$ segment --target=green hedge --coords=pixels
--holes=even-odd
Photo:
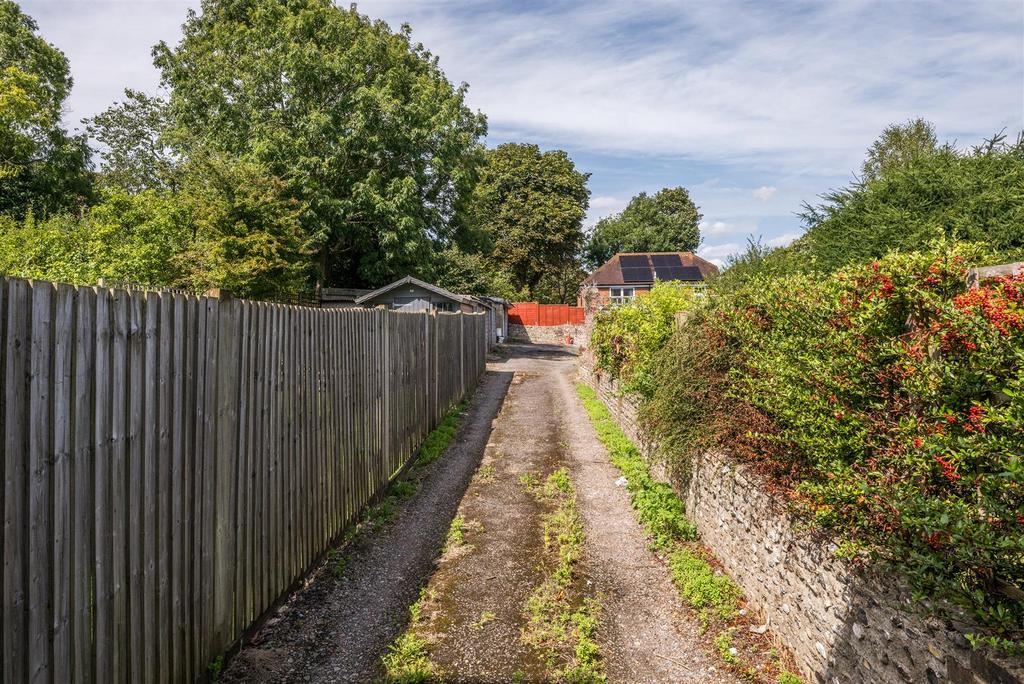
[[[598,367],[622,382],[625,390],[647,396],[652,393],[652,365],[656,355],[670,337],[674,328],[676,313],[691,307],[696,298],[694,288],[679,282],[656,282],[650,293],[639,297],[626,304],[615,306],[600,312],[596,316],[590,342]]]
[[[1024,277],[993,281],[976,290],[966,291],[965,268],[987,258],[978,248],[940,245],[930,253],[892,256],[824,278],[797,276],[754,280],[725,292],[711,292],[652,365],[651,398],[642,411],[642,419],[677,464],[697,451],[720,442],[769,471],[806,519],[841,536],[843,555],[884,560],[903,571],[920,597],[940,597],[969,609],[1001,639],[1020,642],[1024,625],[1024,384]]]

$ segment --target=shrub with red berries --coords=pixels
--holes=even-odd
[[[940,597],[969,608],[995,632],[1019,643],[1024,637],[1024,454],[1024,277],[1000,278],[967,290],[965,275],[969,265],[984,265],[986,256],[977,248],[962,245],[940,245],[932,253],[895,255],[827,277],[793,276],[757,281],[719,296],[712,292],[677,335],[720,337],[731,354],[728,391],[735,401],[754,407],[772,427],[752,435],[762,452],[797,474],[790,492],[794,504],[814,522],[844,537],[844,547],[898,566],[922,596]],[[681,382],[693,382],[681,368]]]

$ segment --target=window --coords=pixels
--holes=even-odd
[[[617,304],[622,304],[631,301],[635,296],[635,288],[631,287],[612,287],[610,290],[610,303],[614,305]]]

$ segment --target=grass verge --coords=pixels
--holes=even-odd
[[[546,563],[546,577],[529,596],[525,606],[527,622],[522,635],[524,642],[538,649],[552,673],[552,681],[580,683],[605,682],[603,666],[595,636],[600,617],[600,603],[592,597],[584,597],[579,589],[578,565],[584,539],[583,524],[576,505],[576,497],[567,470],[561,467],[549,475],[542,486],[537,478],[522,478],[524,486],[543,503],[552,507],[542,518],[545,548],[550,558]]]
[[[715,567],[711,554],[697,542],[697,529],[686,517],[683,503],[668,484],[654,480],[642,454],[621,429],[608,409],[591,387],[582,383],[577,385],[577,392],[610,459],[626,478],[631,501],[639,521],[649,536],[651,548],[664,555],[672,580],[685,603],[696,612],[706,633],[715,628],[717,635],[711,644],[727,666],[752,681],[775,681],[798,684],[801,678],[783,668],[777,650],[764,648],[767,638],[755,639],[746,628],[745,611],[741,609],[742,591],[732,580]],[[760,667],[749,664],[754,659]],[[742,634],[746,639],[734,638]]]

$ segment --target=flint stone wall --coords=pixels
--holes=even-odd
[[[985,652],[972,650],[962,633],[971,631],[969,626],[920,614],[899,577],[872,571],[860,571],[835,556],[832,542],[794,532],[793,521],[758,475],[722,453],[708,453],[694,463],[685,481],[672,483],[685,501],[687,515],[698,527],[702,542],[713,552],[767,622],[773,634],[791,649],[806,680],[828,684],[885,683],[1019,684],[1024,681],[1024,661],[1000,659]],[[628,436],[648,454],[649,445],[637,423],[637,401],[619,391],[615,382],[581,366],[579,376],[596,390]]]

